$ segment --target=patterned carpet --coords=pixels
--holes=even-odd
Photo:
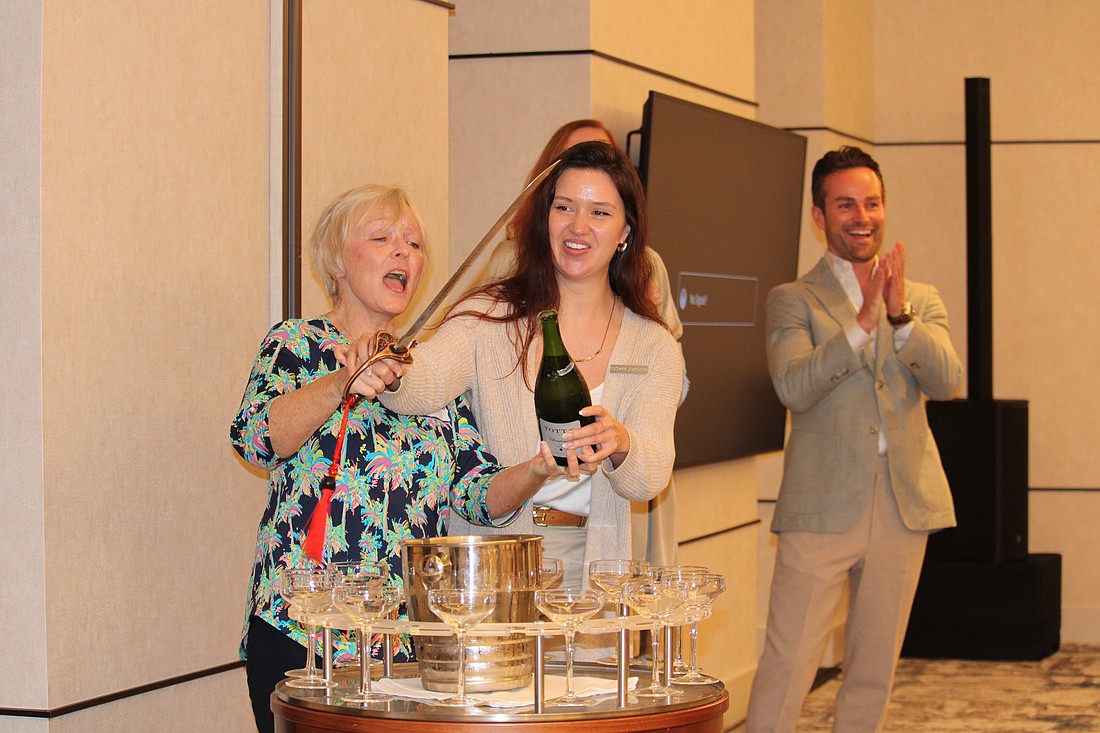
[[[997,733],[1100,732],[1100,646],[1063,644],[1059,652],[1039,662],[986,662],[955,660],[901,659],[885,728],[886,733],[971,733],[978,731]],[[836,677],[816,689],[807,698],[798,727],[799,733],[832,733],[833,701],[841,682]]]

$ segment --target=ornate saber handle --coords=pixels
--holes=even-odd
[[[348,380],[345,386],[343,395],[346,402],[351,396],[351,386],[362,374],[365,370],[378,361],[385,358],[389,358],[404,364],[410,364],[413,360],[410,350],[415,347],[417,343],[414,339],[407,347],[400,344],[396,336],[386,331],[377,331],[372,338],[373,346],[372,355],[357,368]]]

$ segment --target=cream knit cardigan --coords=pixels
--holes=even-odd
[[[683,380],[681,347],[663,325],[644,319],[627,309],[605,374],[602,404],[630,431],[630,452],[616,469],[607,460],[592,477],[590,513],[585,551],[585,566],[594,559],[627,559],[631,558],[630,501],[649,501],[668,485],[674,461],[673,427]],[[515,350],[504,324],[463,316],[449,320],[413,351],[413,360],[399,389],[379,398],[388,407],[402,414],[427,414],[435,411],[468,390],[478,427],[490,452],[504,465],[514,465],[532,458],[540,440],[532,393],[515,367]],[[452,512],[447,526],[451,535],[495,533],[541,533],[532,521],[531,512],[525,509],[514,523],[502,529],[470,525]],[[537,336],[530,350],[528,365],[532,385],[541,350],[541,337]],[[499,306],[482,299],[472,303],[484,311]]]

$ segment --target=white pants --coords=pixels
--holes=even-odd
[[[834,733],[870,733],[882,730],[894,675],[920,573],[928,532],[908,530],[902,521],[890,486],[886,460],[882,457],[878,464],[875,488],[861,518],[850,531],[838,534],[780,532],[771,594],[765,646],[752,687],[747,718],[747,733],[777,733],[794,731],[804,701],[822,658],[830,624],[847,579],[851,583],[841,687],[837,695]]]
[[[587,527],[539,527],[538,529],[543,535],[542,556],[561,559],[563,563],[563,576],[559,588],[588,588],[584,558]]]

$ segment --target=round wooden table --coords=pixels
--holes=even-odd
[[[591,733],[597,726],[600,733],[723,733],[723,716],[729,705],[728,694],[721,684],[676,687],[683,695],[682,699],[636,697],[630,694],[627,707],[618,709],[615,695],[604,696],[597,704],[579,711],[549,707],[542,713],[533,713],[533,707],[506,709],[480,707],[457,710],[402,698],[365,707],[342,702],[339,696],[358,685],[358,671],[338,672],[334,679],[340,687],[327,696],[325,691],[289,688],[280,682],[271,698],[276,733],[341,733],[349,731],[379,733]],[[577,664],[579,674],[614,677],[613,668]],[[411,671],[398,671],[395,665],[395,674],[416,675],[414,663]],[[645,670],[638,670],[639,676],[647,678]]]

